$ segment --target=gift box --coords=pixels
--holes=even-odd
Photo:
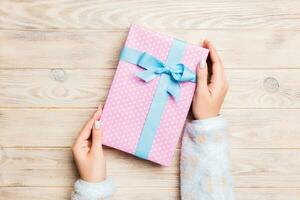
[[[170,164],[183,128],[193,96],[196,84],[196,78],[195,71],[198,64],[201,60],[206,60],[208,54],[208,50],[195,45],[191,45],[179,40],[147,29],[133,24],[130,28],[125,44],[121,52],[119,62],[115,74],[101,117],[101,121],[103,132],[103,144],[110,147],[129,153],[141,158],[166,166]]]

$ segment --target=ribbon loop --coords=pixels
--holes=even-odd
[[[146,70],[141,72],[136,73],[136,76],[140,78],[146,82],[148,82],[159,76],[163,73],[169,75],[171,81],[168,81],[167,92],[176,99],[178,99],[180,95],[180,87],[179,82],[196,82],[196,77],[194,73],[187,67],[181,63],[176,64],[173,66],[166,66],[163,62],[151,55],[145,52],[141,52],[135,49],[124,47],[122,51],[120,56],[121,60],[127,61],[128,62],[140,66]]]

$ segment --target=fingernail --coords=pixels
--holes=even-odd
[[[95,129],[100,129],[101,124],[100,120],[96,120],[94,124]]]
[[[207,66],[205,59],[204,61],[203,59],[200,63],[199,67],[202,69],[205,69]]]

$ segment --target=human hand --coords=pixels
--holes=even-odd
[[[210,80],[208,82],[208,69],[206,61],[202,61],[197,68],[197,84],[192,105],[192,110],[195,120],[203,119],[217,116],[219,113],[226,94],[228,89],[228,83],[226,79],[223,65],[221,60],[218,55],[216,50],[212,44],[206,40],[202,43],[204,48],[208,48],[210,52],[209,54],[209,58],[212,64],[212,72]]]
[[[88,182],[100,182],[106,180],[106,165],[102,147],[102,133],[100,125],[100,117],[102,109],[100,105],[98,109],[94,115],[87,123],[76,140],[72,148],[73,154],[79,174],[81,179]]]

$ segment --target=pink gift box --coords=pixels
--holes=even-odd
[[[146,121],[149,121],[149,111],[152,107],[155,93],[159,86],[159,81],[162,76],[158,76],[147,83],[135,74],[146,70],[141,67],[126,61],[120,60],[102,113],[101,120],[103,131],[103,144],[154,162],[163,165],[168,166],[172,159],[174,153],[191,104],[195,88],[195,83],[188,81],[179,83],[180,87],[180,95],[177,100],[170,95],[165,105],[157,128],[149,130],[147,134],[153,135],[151,141],[145,136],[144,141],[151,145],[149,150],[146,156],[140,156],[137,152],[137,148],[145,149],[141,141],[141,137]],[[125,45],[126,48],[134,49],[148,54],[156,58],[164,63],[167,61],[170,50],[175,39],[169,36],[163,35],[135,25],[131,25]],[[194,73],[198,63],[202,60],[206,60],[208,53],[207,49],[185,43],[185,47],[180,62]]]

